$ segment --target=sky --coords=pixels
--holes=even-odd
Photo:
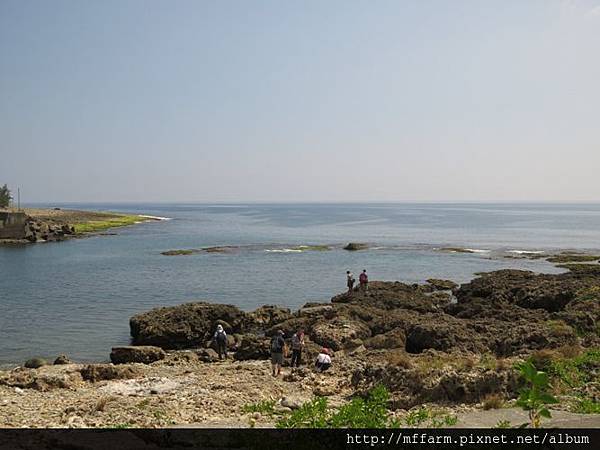
[[[22,202],[403,202],[496,202],[511,201],[600,202],[600,0],[535,0],[255,1],[157,1],[149,0],[57,1],[0,0],[0,183],[21,189]]]

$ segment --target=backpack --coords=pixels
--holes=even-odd
[[[283,351],[283,347],[282,343],[283,339],[278,336],[275,336],[271,341],[271,352],[274,353],[282,353]]]
[[[227,337],[225,333],[226,332],[217,332],[216,339],[217,342],[220,343],[226,343],[227,341]]]

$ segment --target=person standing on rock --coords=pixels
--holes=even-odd
[[[348,270],[346,273],[347,277],[347,280],[348,294],[352,295],[352,292],[355,281],[353,274]]]
[[[359,283],[360,289],[362,292],[366,292],[368,288],[368,276],[365,269],[364,268],[362,272],[359,276]]]
[[[218,323],[217,329],[213,337],[213,339],[217,347],[218,354],[220,360],[227,357],[227,335],[222,325]]]
[[[304,339],[304,331],[300,328],[293,336],[291,341],[292,351],[291,363],[291,367],[300,367],[301,361],[301,354],[305,344]]]
[[[283,362],[283,354],[285,345],[284,334],[283,330],[278,330],[276,335],[272,338],[271,343],[271,353],[272,373],[274,377],[280,376],[281,369]]]
[[[331,361],[330,352],[328,348],[323,348],[319,354],[318,353],[317,359],[315,363],[315,367],[318,372],[323,372],[329,369],[331,365]]]

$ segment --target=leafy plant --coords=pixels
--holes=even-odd
[[[558,403],[558,400],[548,391],[549,387],[549,378],[547,373],[538,370],[530,360],[517,365],[517,367],[526,382],[526,386],[521,389],[520,394],[516,404],[529,412],[529,425],[534,428],[538,428],[541,424],[542,418],[551,418],[551,413],[546,405]]]
[[[394,422],[390,418],[387,408],[387,403],[389,399],[389,393],[384,386],[379,385],[371,390],[365,398],[356,398],[336,410],[328,408],[327,399],[320,397],[304,404],[298,409],[280,420],[277,424],[277,428],[381,428],[394,426]]]
[[[410,411],[404,419],[407,426],[412,427],[417,427],[424,423],[425,421],[429,419],[429,411],[425,408],[422,407],[417,410]]]
[[[242,406],[241,411],[244,413],[251,413],[258,412],[262,414],[269,415],[274,415],[274,407],[276,403],[274,400],[264,400],[256,403],[247,404]]]
[[[600,403],[588,398],[584,398],[579,400],[575,408],[575,412],[585,414],[600,414]]]
[[[551,361],[548,366],[548,374],[552,377],[555,382],[564,387],[573,388],[580,387],[590,382],[597,381],[597,374],[600,367],[600,348],[594,348],[588,350],[580,355],[572,358],[565,358]]]
[[[494,427],[495,428],[511,428],[512,426],[511,422],[508,420],[499,420]]]
[[[289,415],[279,420],[276,425],[277,428],[327,428],[329,417],[327,399],[323,397],[319,397],[311,401],[304,403],[300,408],[294,411]]]
[[[355,398],[349,403],[341,407],[337,413],[333,414],[329,422],[330,426],[334,428],[382,428],[387,426],[388,422],[388,418],[387,403],[389,399],[389,394],[387,390],[384,386],[380,385],[371,390],[366,400],[361,398]]]
[[[439,416],[433,415],[430,420],[431,420],[431,428],[438,428],[447,427],[455,425],[458,421],[457,416],[449,414]]]

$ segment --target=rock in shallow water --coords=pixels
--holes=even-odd
[[[181,349],[202,346],[211,339],[217,324],[224,322],[229,325],[228,333],[233,333],[241,331],[245,314],[238,308],[232,305],[213,304],[204,302],[195,302],[170,307],[156,308],[144,313],[133,316],[130,320],[130,327],[134,345],[151,345],[160,347],[164,349]]]
[[[138,363],[150,364],[151,363],[165,358],[166,354],[160,347],[150,346],[124,346],[120,347],[113,347],[110,356],[111,361],[115,364]]]
[[[24,363],[24,367],[27,368],[34,369],[39,368],[43,366],[48,365],[48,363],[45,359],[41,358],[31,358]]]

